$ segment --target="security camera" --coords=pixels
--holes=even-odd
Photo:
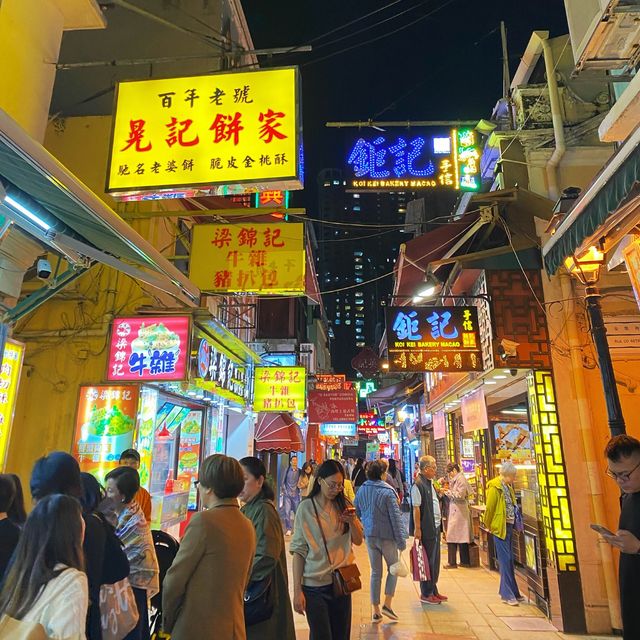
[[[520,343],[515,342],[505,338],[500,341],[497,350],[502,360],[506,361],[511,358],[515,358],[517,355],[517,349]]]
[[[42,280],[48,280],[51,276],[52,272],[52,268],[49,260],[45,259],[38,259],[37,263],[36,268],[37,277]]]
[[[513,368],[509,370],[512,377],[516,377],[518,374],[518,370]]]

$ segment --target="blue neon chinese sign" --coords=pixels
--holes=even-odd
[[[479,330],[477,307],[388,307],[386,313],[389,367],[389,371],[444,371],[457,372],[482,370],[482,354]]]
[[[346,158],[347,185],[350,190],[379,191],[405,189],[410,190],[444,188],[465,191],[478,191],[481,185],[479,136],[473,129],[455,129],[435,134],[432,130],[410,130],[402,133],[384,132],[361,133],[349,147]]]

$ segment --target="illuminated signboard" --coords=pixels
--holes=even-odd
[[[197,353],[193,367],[196,384],[200,388],[211,391],[240,404],[244,404],[248,392],[247,375],[246,367],[236,363],[210,343],[206,338],[200,338],[197,345]]]
[[[139,316],[114,319],[110,340],[107,379],[111,381],[184,381],[187,375],[189,355],[190,318],[186,316]]]
[[[313,423],[338,422],[351,422],[355,423],[358,419],[358,412],[356,392],[354,388],[346,389],[320,390],[317,389],[309,391],[308,420]]]
[[[357,425],[358,434],[370,436],[377,436],[379,432],[385,430],[385,422],[384,418],[372,412],[361,412]]]
[[[203,291],[221,293],[239,293],[301,295],[305,293],[305,270],[304,225],[300,223],[278,223],[272,224],[258,223],[234,224],[207,224],[194,226],[190,262],[190,280]]]
[[[299,74],[296,67],[264,70],[222,73],[199,76],[121,82],[117,84],[107,183],[107,192],[124,199],[138,199],[164,197],[187,197],[210,194],[225,195],[269,190],[303,189]]]
[[[353,389],[354,387],[353,382],[346,382],[346,375],[342,374],[316,374],[315,376],[314,389],[319,390],[328,391],[346,389]]]
[[[267,190],[255,194],[254,199],[254,204],[256,208],[266,207],[275,208],[281,208],[286,209],[289,205],[290,195],[288,191],[276,190]]]
[[[376,391],[378,388],[376,381],[372,380],[366,380],[362,381],[356,381],[355,384],[360,399],[367,399],[368,395]]]
[[[387,307],[386,314],[389,360],[389,371],[402,372],[448,371],[452,372],[481,371],[483,367],[477,307]]]
[[[16,399],[24,353],[24,344],[8,339],[5,343],[0,372],[0,468],[4,469],[4,465],[13,418]]]
[[[320,427],[320,435],[327,436],[341,436],[352,437],[357,435],[357,425],[354,423],[323,423]]]
[[[304,367],[256,367],[254,371],[254,402],[253,409],[257,412],[277,412],[306,411],[306,371]]]
[[[100,386],[80,386],[74,443],[74,455],[78,459],[81,470],[91,473],[102,483],[107,472],[118,465],[120,454],[133,446],[134,434],[138,409],[138,387],[131,385],[127,386],[104,385]],[[140,482],[148,481],[147,477]]]
[[[345,174],[348,191],[389,191],[431,189],[435,188],[468,191],[478,191],[481,185],[480,166],[481,151],[477,132],[472,129],[435,130],[431,129],[409,130],[401,133],[369,131],[359,133],[347,152]]]

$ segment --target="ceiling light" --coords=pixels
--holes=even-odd
[[[8,195],[5,195],[4,202],[7,205],[12,209],[22,215],[45,231],[50,231],[51,226],[31,211],[25,207],[19,202]]]
[[[425,272],[422,282],[418,286],[415,291],[415,297],[424,298],[431,298],[435,296],[443,284],[431,273]]]
[[[496,379],[506,379],[507,377],[508,376],[504,375],[498,374],[500,375],[494,375],[493,378]]]
[[[484,380],[484,384],[487,385],[496,385],[497,383],[495,381],[489,380]]]

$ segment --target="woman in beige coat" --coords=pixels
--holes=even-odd
[[[163,630],[171,634],[172,640],[246,640],[244,617],[244,591],[249,581],[256,544],[256,537],[253,525],[240,511],[237,498],[245,486],[242,468],[236,460],[223,455],[212,455],[203,462],[199,475],[198,488],[205,511],[194,515],[187,529],[179,551],[163,582]]]

